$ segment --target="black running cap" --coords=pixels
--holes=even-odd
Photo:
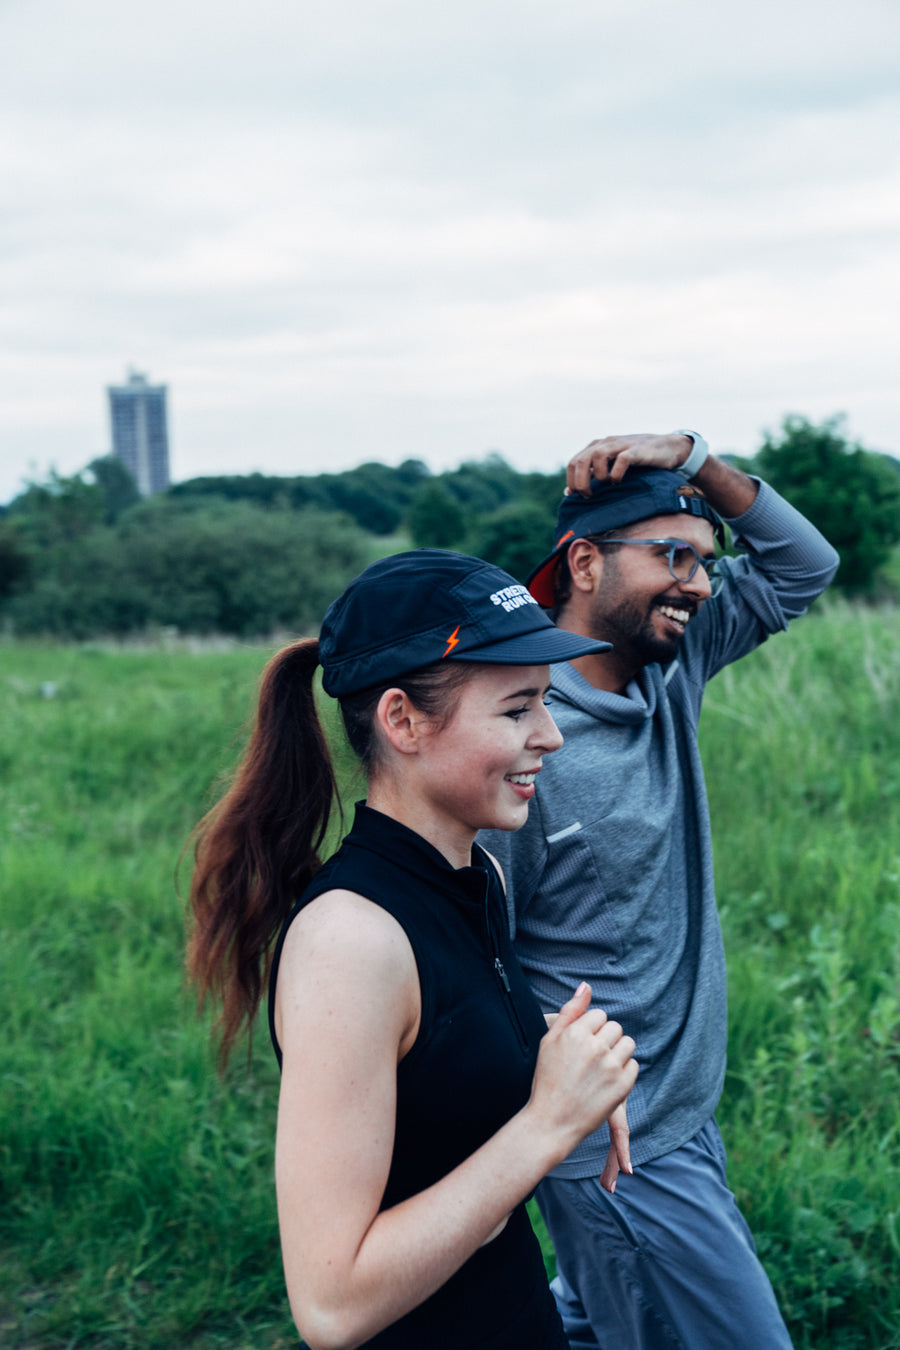
[[[699,489],[669,470],[630,468],[619,482],[591,480],[590,497],[573,492],[562,499],[558,514],[554,548],[530,574],[526,583],[530,592],[542,606],[553,607],[553,570],[558,557],[576,539],[627,526],[652,517],[685,513],[707,519],[713,525],[720,547],[724,542],[724,530],[721,520]]]
[[[444,550],[420,549],[383,558],[360,574],[326,612],[319,637],[319,657],[323,670],[323,687],[328,694],[339,698],[386,682],[443,659],[491,664],[528,665],[560,663],[587,654],[608,650],[611,644],[586,638],[557,628],[525,588],[506,572],[477,558]]]

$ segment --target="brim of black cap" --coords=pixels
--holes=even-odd
[[[531,665],[556,664],[587,655],[597,654],[610,650],[613,644],[552,627],[548,627],[515,636],[487,646],[449,653],[447,659],[475,663],[513,665]]]

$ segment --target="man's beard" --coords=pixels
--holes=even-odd
[[[697,606],[680,598],[676,602],[664,594],[654,598],[649,605],[632,599],[623,601],[612,609],[605,609],[602,615],[598,614],[597,636],[613,643],[614,649],[623,655],[629,654],[637,665],[644,666],[654,663],[665,664],[673,660],[677,653],[684,634],[668,634],[661,637],[654,625],[654,614],[662,603],[687,610],[693,618]]]

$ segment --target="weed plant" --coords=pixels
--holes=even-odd
[[[0,999],[0,1344],[28,1350],[209,1350],[225,1346],[272,1350],[297,1344],[283,1289],[272,1178],[277,1075],[263,1025],[248,1056],[237,1050],[224,1082],[214,1072],[207,1017],[197,1019],[182,977],[184,910],[174,888],[175,863],[192,826],[214,798],[209,784],[236,760],[266,650],[236,646],[203,652],[62,647],[0,644]],[[896,1350],[900,1345],[900,950],[900,611],[856,610],[844,605],[821,610],[716,679],[707,692],[702,729],[730,983],[729,1072],[719,1118],[730,1157],[730,1175],[800,1350]],[[364,788],[342,748],[338,766],[348,807]]]

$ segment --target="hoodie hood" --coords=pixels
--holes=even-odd
[[[551,686],[553,694],[564,702],[602,721],[628,725],[639,724],[653,717],[658,704],[657,682],[663,679],[662,669],[657,665],[646,666],[628,685],[624,695],[595,688],[571,665],[566,663],[551,667]]]

